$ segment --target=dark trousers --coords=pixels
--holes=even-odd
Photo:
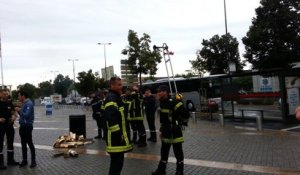
[[[3,151],[3,149],[4,137],[6,133],[7,143],[7,150],[8,152],[12,152],[14,149],[13,144],[14,140],[14,136],[15,132],[12,124],[3,124],[5,125],[0,125],[0,153],[4,152]]]
[[[25,125],[26,126],[20,126],[19,132],[21,139],[22,151],[23,161],[26,161],[27,163],[27,145],[29,146],[31,153],[31,161],[34,162],[35,162],[35,148],[32,139],[32,134],[33,126],[29,126]]]
[[[148,112],[150,113],[146,113],[147,120],[150,131],[151,132],[155,132],[156,131],[155,122],[155,112],[153,113]]]
[[[110,163],[109,175],[120,175],[123,167],[124,159],[124,153],[110,153],[111,162]]]
[[[137,132],[138,130],[139,139],[143,138],[143,140],[145,136],[146,138],[146,134],[145,127],[143,121],[144,120],[136,120],[135,123],[136,121]]]
[[[172,143],[174,144],[162,142],[161,151],[161,161],[166,162],[168,161],[169,153],[171,147],[173,144],[173,151],[175,155],[177,162],[182,162],[184,158],[182,146],[182,143]]]
[[[104,117],[101,117],[101,116],[97,114],[92,116],[95,116],[93,117],[96,121],[98,129],[98,136],[103,137],[101,136],[105,136],[104,126],[105,124]]]

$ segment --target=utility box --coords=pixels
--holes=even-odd
[[[52,115],[53,107],[52,103],[46,103],[45,105],[46,115]]]
[[[84,115],[70,115],[69,118],[69,131],[76,134],[76,136],[78,136],[83,135],[85,139],[86,137],[86,116]]]

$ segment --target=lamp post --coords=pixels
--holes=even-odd
[[[107,82],[108,77],[107,76],[107,72],[106,59],[106,45],[110,45],[113,43],[98,43],[98,45],[103,45],[104,47],[104,52],[105,66],[105,79]]]
[[[224,11],[225,25],[225,30],[226,36],[228,34],[227,21],[227,15],[226,4],[226,0],[224,0]]]
[[[75,85],[75,63],[73,62],[78,61],[80,60],[76,59],[68,59],[68,61],[72,61],[73,67],[73,79]]]
[[[60,71],[54,70],[49,71],[52,73],[53,73],[54,76],[53,83],[56,77],[56,74]]]
[[[73,79],[74,83],[73,81],[74,85],[74,89],[75,87],[75,63],[73,62],[78,61],[80,60],[77,59],[68,59],[68,61],[72,61],[73,69]],[[76,98],[76,89],[75,91],[75,100]]]
[[[1,67],[1,77],[2,85],[2,89],[4,89],[4,84],[3,71],[3,62],[2,55],[1,42],[1,32],[0,35],[0,53]]]

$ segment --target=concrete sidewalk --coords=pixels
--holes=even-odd
[[[197,124],[190,122],[184,133],[185,137],[184,149],[185,159],[185,175],[202,175],[206,174],[211,175],[232,175],[247,174],[251,175],[266,174],[284,174],[289,175],[300,174],[300,134],[298,133],[270,130],[265,130],[262,132],[257,132],[252,129],[228,125],[224,128],[220,128],[218,123],[202,120],[198,120]],[[69,107],[65,108],[56,109],[51,117],[43,115],[45,112],[43,107],[36,107],[36,120],[34,126],[33,136],[37,151],[37,161],[38,165],[35,169],[14,167],[10,167],[6,170],[0,172],[0,174],[78,174],[107,174],[109,165],[109,158],[105,152],[105,144],[102,140],[98,140],[93,144],[78,148],[80,154],[78,158],[72,158],[64,159],[63,157],[53,158],[53,154],[57,152],[52,147],[54,141],[58,136],[68,132],[69,123],[68,116],[71,114],[86,114],[87,118],[87,138],[93,138],[96,134],[96,124],[92,119],[90,110]],[[155,143],[149,143],[147,147],[143,148],[139,148],[135,147],[134,151],[126,155],[125,163],[122,174],[127,175],[151,174],[158,164],[160,151],[160,142]],[[174,155],[171,150],[167,174],[174,174],[176,168]],[[20,141],[18,133],[18,129],[16,129],[15,146],[17,160],[21,159]]]

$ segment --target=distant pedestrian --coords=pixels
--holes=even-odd
[[[156,101],[155,97],[151,94],[151,91],[148,87],[145,91],[144,96],[144,103],[146,116],[148,124],[150,131],[150,138],[146,139],[149,141],[156,142],[157,140],[156,130],[155,123],[155,119],[156,105]]]
[[[132,150],[133,148],[129,138],[129,125],[126,118],[125,111],[125,107],[121,98],[122,90],[122,82],[120,78],[114,77],[110,79],[110,89],[108,93],[104,104],[105,112],[105,116],[107,127],[107,137],[106,144],[107,142],[106,150],[110,155],[111,160],[110,165],[109,171],[109,175],[120,175],[123,167],[124,161],[124,153]]]
[[[299,121],[300,121],[300,106],[298,106],[295,110],[296,119]]]
[[[14,145],[13,147],[14,137],[15,133],[13,125],[17,117],[16,117],[13,104],[12,103],[9,99],[9,91],[7,90],[1,90],[0,111],[0,120],[1,118],[0,125],[0,169],[6,169],[3,162],[4,157],[3,150],[3,142],[5,134],[6,134],[7,146],[7,164],[10,165],[19,165],[19,163],[14,160]]]
[[[93,111],[92,116],[95,121],[96,121],[98,130],[98,135],[94,138],[97,139],[101,139],[104,135],[104,130],[103,125],[104,127],[104,122],[103,117],[104,119],[103,113],[101,113],[101,109],[103,102],[103,101],[100,97],[96,92],[91,92],[90,95],[91,100],[92,98],[90,105],[91,103],[92,111]]]
[[[19,133],[21,138],[22,152],[22,162],[20,163],[20,167],[22,167],[27,166],[28,162],[27,161],[27,145],[29,146],[31,153],[31,163],[30,168],[32,168],[36,167],[36,161],[35,148],[32,139],[32,135],[34,119],[34,106],[28,95],[26,91],[20,91],[18,97],[20,102],[23,103],[21,109],[17,108],[18,111],[20,116],[19,123],[20,124]]]

